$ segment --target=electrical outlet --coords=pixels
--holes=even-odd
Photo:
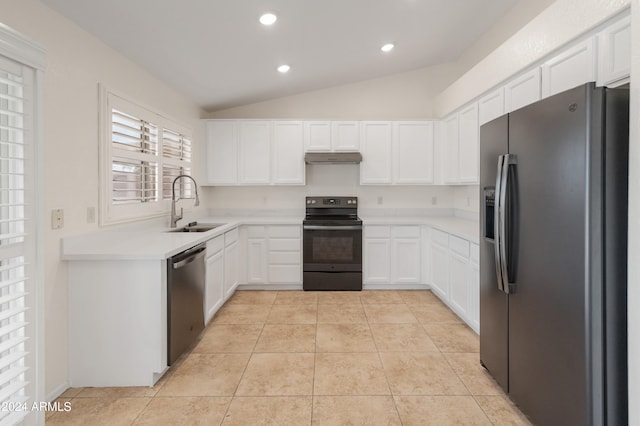
[[[52,229],[62,229],[64,225],[64,213],[63,209],[54,209],[53,211],[52,209],[51,220],[51,225]]]
[[[377,203],[378,205],[382,205],[383,203],[383,198],[382,196],[378,196],[377,199]]]
[[[437,205],[437,197],[433,196],[431,200],[431,204],[433,205]]]
[[[95,215],[95,207],[88,207],[87,210],[87,217],[86,219],[88,224],[95,223],[96,220]]]

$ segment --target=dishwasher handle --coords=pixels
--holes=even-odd
[[[183,252],[171,258],[172,269],[179,269],[193,262],[199,258],[204,256],[206,248],[206,244],[201,244]]]

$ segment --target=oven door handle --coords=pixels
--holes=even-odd
[[[363,226],[359,225],[339,226],[332,226],[312,225],[304,225],[302,230],[323,230],[321,231],[330,230],[361,230]]]

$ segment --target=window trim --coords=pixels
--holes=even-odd
[[[182,165],[189,168],[193,172],[193,158],[189,162],[163,157],[163,128],[178,133],[184,136],[193,143],[193,133],[192,129],[163,114],[156,111],[108,88],[105,84],[99,83],[99,166],[100,182],[99,201],[100,205],[99,222],[100,226],[105,226],[161,217],[169,214],[170,208],[170,200],[163,199],[163,164],[172,165]],[[153,123],[158,127],[157,184],[157,199],[152,202],[144,202],[136,204],[120,204],[112,202],[112,183],[111,179],[112,167],[112,157],[118,157],[112,146],[112,112],[114,108],[123,112]]]

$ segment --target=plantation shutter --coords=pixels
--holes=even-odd
[[[16,424],[28,415],[35,392],[33,386],[35,382],[35,320],[35,278],[34,207],[35,199],[33,128],[33,70],[0,56],[0,404],[9,410],[0,410],[0,424]]]

